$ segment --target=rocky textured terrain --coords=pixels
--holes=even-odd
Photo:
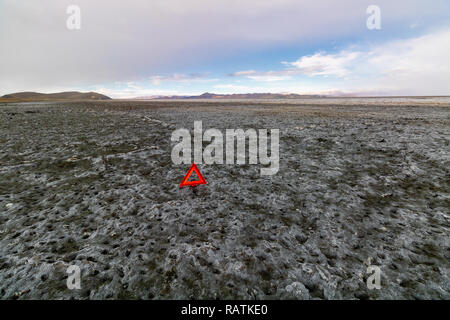
[[[126,101],[0,104],[0,299],[178,299],[182,298],[295,299],[450,299],[450,239],[449,235],[450,181],[450,102],[448,98],[436,99],[332,99],[282,102],[234,101],[156,101],[152,102]],[[203,128],[276,128],[280,129],[280,170],[275,176],[259,176],[260,165],[198,165],[208,184],[193,189],[177,187],[189,166],[172,164],[170,135],[174,129],[184,127],[191,129],[195,120],[203,120]],[[381,267],[381,290],[368,290],[366,284],[368,264]],[[68,290],[66,270],[71,264],[81,267],[81,290]]]

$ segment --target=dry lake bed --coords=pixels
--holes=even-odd
[[[361,99],[251,100],[58,102],[0,104],[0,299],[379,299],[450,299],[450,98]],[[280,129],[280,169],[275,176],[260,176],[260,165],[198,165],[208,184],[197,187],[196,192],[178,186],[189,166],[171,164],[172,130],[184,127],[190,129],[200,119],[204,129]],[[69,265],[78,265],[81,271],[81,290],[69,290],[66,285]],[[380,267],[381,289],[368,290],[368,265]]]

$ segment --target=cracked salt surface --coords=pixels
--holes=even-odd
[[[450,299],[449,173],[450,99],[328,99],[288,101],[216,101],[160,102],[117,101],[99,102],[2,104],[0,111],[0,299],[116,298],[125,299],[223,298],[344,299]],[[174,129],[184,127],[191,129],[195,120],[202,120],[204,130],[211,128],[280,128],[280,171],[274,176],[259,176],[260,165],[199,165],[208,184],[197,188],[196,195],[188,188],[179,190],[178,186],[189,165],[172,166],[170,135]],[[367,290],[367,264],[381,266],[381,290]],[[81,290],[67,290],[67,268],[71,263],[81,267]]]

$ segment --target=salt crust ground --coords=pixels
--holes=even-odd
[[[0,299],[7,299],[128,299],[232,298],[243,299],[450,299],[449,263],[450,111],[448,99],[324,99],[300,101],[212,101],[35,103],[0,105]],[[280,128],[280,172],[272,177],[259,176],[259,165],[199,165],[208,183],[195,193],[188,189],[179,190],[178,185],[189,166],[174,166],[170,159],[170,135],[174,129],[184,127],[192,129],[194,120],[202,120],[204,128]],[[80,265],[82,272],[82,289],[71,291],[66,288],[66,268],[72,264]],[[368,290],[365,283],[368,264],[381,266],[381,290]]]

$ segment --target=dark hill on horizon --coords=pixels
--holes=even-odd
[[[67,92],[51,93],[48,94],[35,92],[22,92],[7,94],[0,97],[0,102],[6,102],[29,101],[43,101],[66,100],[110,100],[111,98],[105,95],[94,92],[85,92],[87,93],[72,91]]]

